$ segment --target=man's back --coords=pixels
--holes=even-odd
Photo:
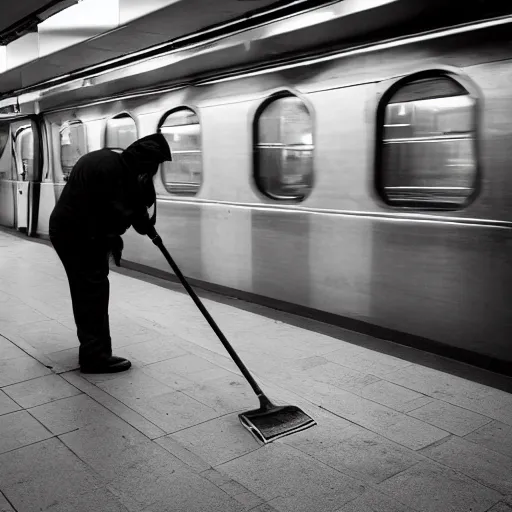
[[[108,149],[101,149],[87,154],[80,158],[71,171],[69,178],[53,211],[50,218],[50,236],[78,238],[88,238],[102,235],[113,229],[118,234],[122,234],[130,226],[109,226],[112,222],[108,217],[107,212],[110,202],[120,195],[126,195],[126,189],[130,188],[130,182],[134,180],[129,171],[124,165],[120,155]]]

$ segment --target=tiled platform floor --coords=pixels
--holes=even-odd
[[[119,375],[83,376],[77,371],[77,345],[65,273],[51,247],[0,231],[0,512],[118,512],[216,511],[293,512],[512,512],[512,394],[509,380],[435,356],[203,292],[207,306],[271,397],[278,402],[299,405],[318,421],[318,426],[266,446],[260,446],[238,422],[237,412],[258,406],[254,396],[190,300],[177,285],[111,272],[111,327],[116,353],[133,359],[134,369]]]

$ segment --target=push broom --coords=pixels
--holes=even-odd
[[[316,425],[315,421],[298,407],[290,405],[280,406],[274,405],[263,392],[211,316],[180,270],[163,244],[162,240],[156,231],[152,230],[154,232],[148,234],[152,241],[160,250],[176,275],[219,339],[250,385],[260,402],[260,408],[239,414],[240,423],[251,432],[255,438],[264,443],[268,443],[280,438],[306,429]]]

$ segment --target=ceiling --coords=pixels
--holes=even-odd
[[[211,0],[145,0],[161,6],[165,5],[146,15],[120,24],[117,28],[105,32],[99,35],[0,74],[0,94],[4,95],[24,88],[33,86],[74,71],[92,66],[161,44],[177,41],[194,33],[230,22],[236,19],[242,22],[252,16],[260,20],[258,13],[270,9],[277,14],[292,9],[297,10],[332,2],[334,0],[216,0],[214,9]],[[131,12],[139,6],[140,0],[119,0],[120,14]],[[361,0],[349,0],[349,2],[356,2]],[[36,4],[38,0],[29,0]],[[2,5],[0,12],[4,9]]]
[[[445,5],[446,0],[328,0],[216,0],[214,10],[210,0],[143,0],[159,7],[149,14],[139,17],[132,15],[140,6],[141,0],[119,0],[121,19],[126,12],[126,19],[116,28],[0,74],[0,99],[14,98],[22,92],[43,88],[49,79],[55,85],[72,73],[75,78],[90,74],[91,66],[95,69],[94,73],[103,73],[102,67],[113,60],[131,58],[130,54],[162,44],[176,46],[193,43],[188,36],[208,29],[208,36],[213,35],[212,26],[223,30],[222,25],[235,19],[241,23],[259,23],[265,20],[255,13],[272,9],[272,17],[289,9],[299,10],[307,8],[328,9],[329,4],[340,10],[340,16],[329,23],[334,33],[330,34],[327,30],[328,24],[324,24],[325,31],[312,27],[303,43],[320,45],[325,43],[324,39],[351,37],[380,29],[390,24],[402,23],[414,30],[413,20],[434,17],[439,25],[439,11],[443,12],[442,21],[447,24],[464,21],[467,16],[479,18],[484,12],[488,15],[500,13],[491,9],[495,5],[503,6],[502,0],[466,0],[463,13],[454,4],[452,9]],[[264,55],[274,58],[287,51],[292,51],[300,41],[287,41],[295,34],[283,34],[276,43],[276,37],[269,37],[255,42],[251,52],[242,41],[237,47],[239,63],[230,53],[226,67],[246,63],[255,50],[260,59]],[[26,0],[10,1],[8,8],[5,0],[0,7],[1,28],[31,10],[50,6],[56,11],[66,4],[71,6],[79,0]],[[220,62],[214,61],[205,64],[218,68],[223,67]],[[183,72],[185,76],[193,71],[187,68]],[[173,70],[177,72],[181,65],[174,65]],[[148,70],[145,74],[148,80],[152,73]],[[204,55],[205,60],[211,59],[210,55]],[[218,43],[223,44],[225,34]],[[227,32],[235,28],[230,25]],[[244,39],[244,32],[238,36]]]
[[[71,5],[77,3],[77,0],[21,0],[19,1],[2,1],[0,7],[0,44],[4,45],[19,37],[28,30],[35,29],[38,23],[50,16]]]

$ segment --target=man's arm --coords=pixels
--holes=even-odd
[[[97,176],[98,199],[101,206],[101,214],[99,230],[105,236],[112,236],[124,234],[131,224],[135,213],[136,207],[125,176],[126,170],[114,159],[107,158],[98,164],[96,178]]]

